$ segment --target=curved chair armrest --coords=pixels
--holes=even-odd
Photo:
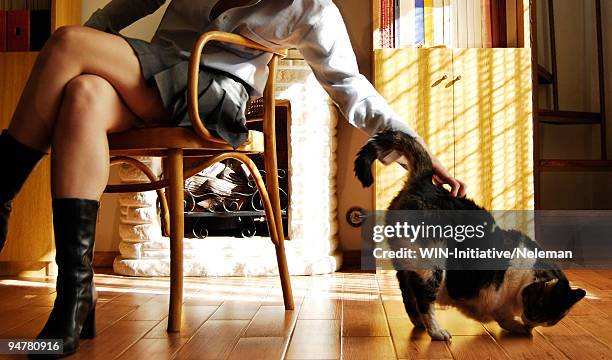
[[[240,35],[236,34],[218,31],[210,31],[201,35],[195,43],[193,47],[189,65],[188,82],[188,107],[189,117],[195,132],[205,140],[213,142],[225,143],[225,141],[212,135],[206,128],[200,117],[198,102],[198,89],[199,73],[203,48],[209,41],[215,41],[239,45],[249,48],[271,53],[281,58],[285,57],[287,53],[285,50],[277,51],[268,48]]]

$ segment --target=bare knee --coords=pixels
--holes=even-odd
[[[69,25],[71,26],[63,26],[57,29],[52,35],[44,47],[43,52],[48,56],[68,56],[73,57],[73,56],[83,52],[83,46],[87,44],[87,37],[91,35],[91,31],[83,26]]]
[[[92,75],[82,75],[75,78],[68,83],[65,88],[61,111],[56,128],[56,132],[59,131],[64,135],[74,134],[76,135],[91,131],[107,131],[107,124],[103,121],[105,100],[111,95],[112,87],[106,80],[100,77]]]

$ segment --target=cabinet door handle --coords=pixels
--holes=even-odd
[[[452,87],[456,83],[462,79],[462,76],[457,76],[457,77],[446,85],[446,88]]]
[[[448,75],[445,74],[444,76],[432,84],[432,88],[437,86],[441,84],[444,80],[448,79]]]

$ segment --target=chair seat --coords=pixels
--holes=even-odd
[[[153,128],[132,129],[124,132],[109,135],[108,139],[111,155],[125,155],[164,156],[166,149],[183,149],[187,156],[191,155],[214,154],[220,152],[234,151],[244,153],[264,153],[264,137],[263,133],[256,131],[249,131],[249,136],[247,142],[241,147],[234,149],[228,144],[204,140],[192,128],[178,127],[157,127]]]

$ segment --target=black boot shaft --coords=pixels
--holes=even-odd
[[[53,208],[53,219],[56,249],[56,262],[58,266],[65,265],[59,269],[58,280],[61,279],[71,282],[77,282],[90,281],[93,279],[87,278],[80,278],[84,275],[82,272],[92,272],[93,249],[99,205],[99,201],[80,199],[54,199],[52,204]],[[72,271],[64,271],[68,269]]]
[[[2,249],[7,238],[9,218],[12,208],[12,201],[20,190],[25,182],[28,176],[36,165],[45,154],[45,153],[22,144],[14,139],[5,129],[0,136],[0,166],[3,170],[3,174],[0,177],[0,252]]]
[[[53,216],[56,250],[56,262],[58,266],[57,287],[57,296],[48,321],[38,337],[40,339],[64,339],[64,356],[78,350],[80,337],[92,337],[95,325],[95,309],[96,295],[93,280],[94,273],[92,265],[95,234],[99,205],[98,201],[79,199],[53,199]]]
[[[57,294],[75,295],[80,300],[94,300],[87,298],[94,295],[93,284],[93,253],[99,205],[99,201],[80,199],[53,199],[53,217],[56,251],[56,262],[58,266],[57,287]]]
[[[3,169],[3,174],[0,178],[0,203],[4,203],[13,199],[20,190],[28,176],[39,161],[46,153],[29,147],[19,142],[9,134],[5,129],[0,136],[0,164]]]

